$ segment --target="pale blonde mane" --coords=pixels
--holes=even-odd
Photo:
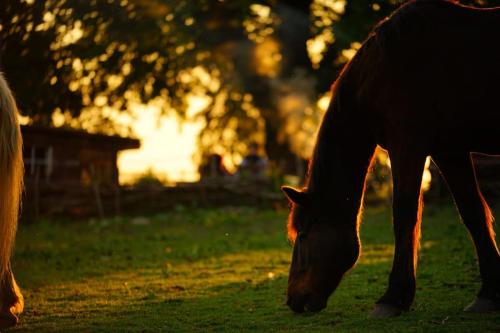
[[[22,149],[22,141],[18,117],[18,111],[15,100],[5,79],[2,73],[0,73],[0,276],[3,276],[10,264],[10,260],[16,232],[22,186],[23,174]]]

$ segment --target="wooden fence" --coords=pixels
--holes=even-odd
[[[101,187],[94,182],[88,187],[83,187],[78,184],[69,184],[65,186],[53,186],[40,181],[26,181],[21,218],[25,221],[34,221],[44,218],[63,218],[80,219],[92,217],[109,217],[119,215],[139,215],[165,211],[180,206],[200,207],[215,206],[236,206],[240,205],[268,207],[287,207],[287,202],[276,186],[261,182],[230,182],[222,180],[180,184],[174,187],[151,186],[141,187]],[[476,169],[481,188],[490,204],[494,204],[500,197],[500,159],[481,155],[474,155]],[[433,180],[430,191],[426,195],[426,202],[450,200],[447,188],[436,167],[432,167]],[[385,200],[368,195],[364,197],[368,204],[390,204],[390,193]]]
[[[79,219],[93,217],[107,217],[119,215],[138,215],[164,211],[180,206],[189,206],[204,207],[209,206],[236,205],[268,206],[266,207],[286,206],[286,201],[280,192],[270,190],[269,184],[256,183],[252,184],[234,183],[230,184],[212,182],[208,183],[197,183],[179,184],[174,187],[163,187],[157,186],[137,188],[131,187],[101,188],[94,186],[86,188],[79,186],[54,187],[44,183],[38,185],[27,183],[23,203],[21,219],[27,221],[34,221],[43,218],[74,218]]]

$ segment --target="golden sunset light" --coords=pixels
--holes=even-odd
[[[199,179],[197,168],[193,161],[193,155],[197,148],[196,138],[201,126],[193,124],[180,124],[176,117],[163,116],[159,116],[157,112],[150,108],[139,109],[142,115],[133,127],[134,131],[141,140],[141,149],[121,152],[118,159],[118,165],[120,169],[120,183],[124,184],[133,182],[143,174],[149,171],[151,171],[160,178],[170,182],[187,181],[195,181]]]
[[[118,165],[120,169],[120,183],[124,184],[133,182],[144,173],[151,171],[161,179],[171,182],[180,182],[197,181],[199,177],[197,166],[193,161],[193,157],[197,149],[197,137],[202,125],[191,120],[181,121],[174,115],[161,115],[161,111],[153,106],[138,106],[134,111],[136,120],[132,126],[132,130],[141,141],[141,148],[120,153],[118,160]],[[193,113],[203,104],[203,99],[193,99],[191,108]]]

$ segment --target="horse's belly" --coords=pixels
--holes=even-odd
[[[494,131],[490,131],[486,130],[483,132],[477,132],[473,133],[470,137],[470,147],[469,151],[478,152],[488,154],[496,155],[500,155],[500,134],[498,130]]]
[[[469,125],[459,129],[451,129],[447,131],[443,131],[439,134],[437,142],[439,147],[436,147],[440,150],[447,150],[451,151],[455,150],[476,152],[494,155],[500,155],[500,123],[498,122],[487,122],[480,124],[469,123]]]

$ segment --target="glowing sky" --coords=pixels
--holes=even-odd
[[[133,111],[137,119],[132,126],[136,137],[141,140],[141,149],[122,151],[118,157],[118,164],[120,171],[120,182],[125,183],[133,181],[150,170],[161,179],[175,182],[184,181],[195,181],[199,178],[197,167],[193,161],[193,155],[197,148],[197,136],[203,125],[192,121],[181,122],[175,115],[160,115],[160,110],[153,106],[136,106]],[[188,115],[193,115],[205,105],[203,98],[191,97]]]

